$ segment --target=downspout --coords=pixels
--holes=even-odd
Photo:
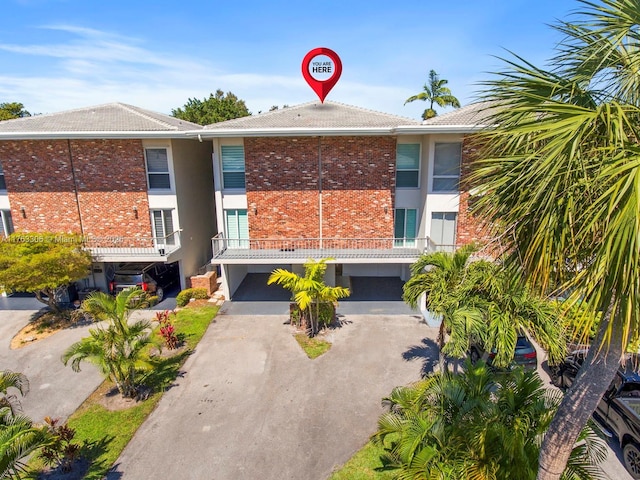
[[[74,192],[75,200],[77,208],[79,223],[80,225],[81,235],[84,239],[84,231],[81,212],[79,201],[78,188],[75,170],[73,163],[73,159],[72,155],[70,139],[67,140],[68,146],[68,154],[71,170],[74,188]]]
[[[318,179],[319,199],[319,246],[321,250],[323,247],[323,209],[322,176],[322,166],[321,143],[322,137],[318,137],[318,155],[319,175]]]

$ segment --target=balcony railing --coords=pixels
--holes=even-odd
[[[333,257],[337,260],[356,259],[384,259],[388,261],[396,260],[405,262],[417,259],[423,252],[442,250],[454,250],[455,246],[438,246],[427,237],[410,239],[404,238],[323,238],[251,239],[228,239],[221,233],[212,238],[213,260],[222,263],[227,261],[262,260],[283,260]]]
[[[176,231],[164,237],[153,237],[149,236],[141,237],[107,236],[89,236],[85,238],[83,243],[85,248],[88,248],[95,260],[104,260],[110,257],[121,257],[134,259],[138,257],[142,259],[164,259],[172,253],[176,251],[180,248],[180,232]]]

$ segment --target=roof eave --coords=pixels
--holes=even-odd
[[[108,131],[66,132],[62,131],[60,132],[0,132],[0,140],[42,140],[65,139],[136,139],[159,138],[185,138],[188,131]]]
[[[394,135],[394,127],[369,127],[361,128],[355,127],[353,128],[249,128],[230,128],[224,129],[202,130],[188,132],[189,136],[205,138],[232,137],[245,137],[296,136],[340,136],[363,135]]]
[[[481,125],[434,125],[404,126],[400,126],[395,129],[397,134],[408,135],[435,133],[454,133],[459,134],[472,133],[486,129],[489,126],[480,124]]]

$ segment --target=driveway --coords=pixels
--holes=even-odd
[[[10,370],[20,372],[26,375],[30,383],[30,392],[21,401],[23,412],[37,422],[42,422],[45,416],[66,419],[100,384],[103,378],[93,365],[83,364],[79,373],[73,372],[70,366],[65,367],[59,359],[66,348],[88,334],[89,325],[60,331],[52,336],[16,350],[9,349],[11,340],[29,321],[36,311],[30,310],[1,310],[0,315],[0,370]]]
[[[309,360],[293,339],[290,327],[283,324],[286,316],[235,316],[222,314],[209,329],[195,352],[184,365],[184,374],[164,396],[157,408],[139,430],[116,463],[110,479],[168,478],[213,479],[326,479],[334,468],[346,462],[375,432],[378,417],[383,411],[380,401],[395,386],[417,380],[422,371],[429,370],[438,359],[434,340],[438,331],[426,326],[419,315],[388,316],[350,315],[343,317],[343,325],[331,333],[333,345],[329,352],[316,360]]]

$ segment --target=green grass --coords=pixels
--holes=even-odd
[[[330,476],[328,480],[391,480],[395,478],[395,473],[392,471],[386,471],[376,470],[384,467],[380,458],[384,451],[382,447],[370,441],[361,449],[344,465]]]
[[[78,409],[69,419],[68,425],[76,430],[75,441],[83,445],[82,456],[88,459],[90,463],[84,478],[97,480],[103,478],[141,425],[157,405],[163,393],[174,381],[181,366],[203,336],[207,328],[217,313],[219,307],[209,306],[181,309],[173,319],[173,323],[177,331],[186,344],[186,350],[171,357],[158,357],[155,361],[156,367],[152,373],[147,376],[144,383],[154,392],[146,399],[127,409],[112,411],[105,408],[99,402],[100,398],[114,386],[111,382],[104,382]],[[42,468],[42,464],[37,460],[31,463],[31,467],[36,471]]]
[[[305,352],[310,359],[315,359],[329,350],[332,344],[327,341],[315,338],[309,338],[306,334],[302,333],[295,334],[295,338],[301,347]]]

